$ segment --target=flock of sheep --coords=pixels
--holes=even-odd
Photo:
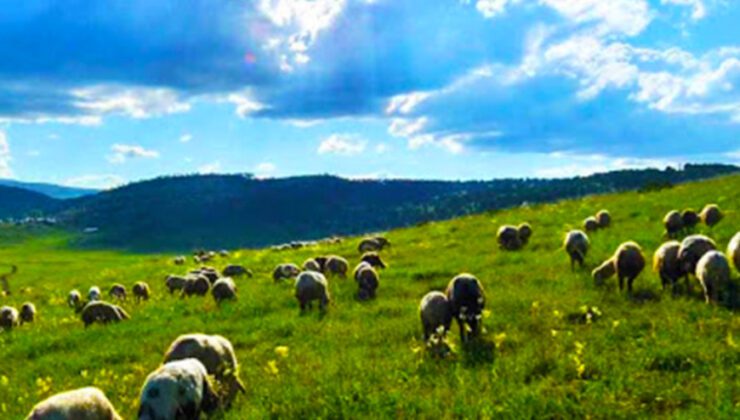
[[[191,419],[220,408],[228,408],[238,393],[245,391],[238,373],[238,363],[231,343],[224,337],[190,333],[176,339],[165,353],[163,364],[148,376],[141,390],[138,419]],[[700,222],[713,227],[722,219],[722,211],[714,204],[706,206],[700,214],[689,210],[668,212],[663,221],[669,240],[657,249],[653,257],[653,268],[660,276],[664,290],[670,286],[675,294],[680,280],[685,278],[688,292],[692,274],[701,284],[706,302],[721,302],[728,297],[728,289],[731,282],[731,263],[740,271],[740,231],[729,242],[726,255],[718,251],[716,243],[709,237],[690,232]],[[457,322],[462,343],[479,335],[486,298],[482,283],[472,274],[465,273],[454,276],[444,292],[432,291],[423,296],[418,306],[424,339],[429,349],[446,348],[446,335],[453,321]],[[294,295],[302,311],[311,309],[315,301],[323,312],[330,301],[328,277],[346,278],[351,264],[340,255],[310,257],[300,266],[289,262],[276,265],[272,275],[275,282],[294,278]],[[28,419],[120,419],[119,415],[104,394],[98,388],[83,388],[53,396],[35,406]],[[184,275],[167,275],[165,284],[170,293],[184,297],[212,295],[217,304],[237,297],[236,276],[252,276],[252,271],[232,263],[219,272],[211,267],[203,266]],[[616,274],[621,292],[625,285],[631,294],[634,281],[646,267],[646,260],[640,246],[631,240],[618,246],[614,254],[591,272],[594,281],[599,285]],[[362,239],[358,246],[361,257],[353,271],[358,301],[375,298],[380,282],[378,270],[387,267],[378,253],[392,244],[384,237],[376,236]],[[68,294],[68,304],[79,313],[85,327],[95,322],[105,323],[125,320],[131,318],[120,306],[102,301],[100,287],[91,286],[85,302],[77,289]],[[583,221],[583,230],[572,230],[565,235],[563,247],[570,259],[572,271],[583,266],[590,247],[588,232],[609,227],[612,219],[608,211],[603,210]],[[512,251],[523,248],[534,233],[528,222],[515,226],[504,225],[498,230],[497,241],[502,250]],[[11,329],[21,323],[33,321],[36,311],[32,303],[25,303],[20,311],[9,307],[0,308],[0,329]],[[136,282],[131,289],[136,301],[147,301],[150,296],[150,288],[145,282]],[[217,256],[228,257],[226,250],[219,253],[200,251],[193,256],[195,263],[205,263]],[[127,298],[126,287],[116,283],[108,292],[112,299],[123,300]],[[174,265],[184,265],[186,257],[175,257]],[[681,233],[688,235],[680,242],[672,238]]]

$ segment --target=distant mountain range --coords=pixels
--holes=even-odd
[[[100,190],[62,186],[53,184],[43,183],[24,182],[6,179],[0,179],[0,186],[14,187],[32,191],[57,199],[67,199],[80,197],[97,193]]]
[[[336,235],[358,234],[530,203],[545,202],[591,194],[629,190],[669,188],[673,184],[738,172],[740,168],[728,165],[687,165],[680,170],[667,169],[626,170],[566,179],[512,179],[458,182],[399,180],[351,180],[330,176],[311,176],[274,179],[258,179],[243,175],[197,175],[158,178],[71,199],[55,199],[42,194],[12,187],[0,187],[0,218],[43,215],[56,217],[63,226],[81,232],[87,228],[95,234],[81,235],[80,245],[95,247],[110,247],[141,251],[184,251],[199,247],[214,248],[255,247],[302,239],[313,239]]]

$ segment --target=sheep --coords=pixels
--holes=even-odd
[[[231,255],[230,254],[227,250],[220,250],[219,252],[219,256],[223,258],[227,258]]]
[[[277,265],[273,272],[273,280],[276,282],[288,278],[293,278],[297,276],[300,272],[300,268],[296,265],[291,263],[285,263]]]
[[[509,250],[514,250],[518,249],[522,246],[522,242],[520,239],[518,230],[515,226],[507,225],[503,225],[498,229],[497,236],[497,241],[499,245],[502,249]]]
[[[54,395],[35,405],[27,417],[27,420],[121,420],[122,418],[105,395],[100,389],[93,387],[87,387],[61,393]]]
[[[130,317],[121,307],[102,301],[93,301],[84,306],[81,312],[81,318],[85,326],[86,327],[95,322],[106,324],[110,322],[117,322],[130,319]]]
[[[366,252],[377,251],[382,251],[386,247],[390,247],[391,243],[383,236],[376,236],[374,237],[364,238],[358,246],[358,250],[361,254]]]
[[[88,291],[88,301],[99,301],[101,298],[102,294],[99,287],[95,286],[92,286]]]
[[[717,303],[722,302],[727,296],[727,290],[730,285],[731,277],[729,262],[725,255],[718,251],[713,250],[704,254],[698,262],[696,266],[695,276],[701,284],[703,289],[706,303],[712,302]]]
[[[594,281],[596,285],[602,285],[606,279],[611,278],[616,272],[616,267],[614,258],[610,258],[601,264],[593,270],[591,274]]]
[[[326,274],[338,275],[342,278],[346,278],[347,272],[349,268],[349,264],[347,260],[339,256],[333,255],[329,255],[325,264],[325,270],[324,270]]]
[[[594,216],[588,216],[583,222],[583,227],[586,232],[593,232],[597,230],[599,226],[599,224],[597,220]]]
[[[190,358],[195,358],[201,362],[209,375],[213,375],[226,395],[225,401],[227,405],[232,402],[237,392],[245,393],[245,388],[239,377],[239,368],[233,347],[229,340],[219,335],[197,334],[180,335],[170,346],[165,355],[163,363]]]
[[[207,294],[211,287],[209,280],[204,275],[199,275],[196,277],[188,277],[182,289],[181,297],[185,297],[192,296],[192,295],[203,296]]]
[[[603,210],[598,211],[595,217],[597,221],[599,229],[600,228],[605,228],[611,225],[611,216],[608,210],[601,209]]]
[[[620,291],[622,291],[624,280],[628,281],[627,282],[628,293],[632,293],[633,289],[632,285],[636,277],[641,273],[645,266],[646,262],[640,246],[634,242],[630,241],[624,243],[619,246],[615,254],[615,267],[619,281]]]
[[[310,258],[305,261],[304,262],[302,266],[304,271],[321,272],[321,268],[319,263],[313,258]]]
[[[358,299],[365,300],[375,298],[377,289],[379,285],[379,276],[376,270],[368,263],[363,261],[354,269],[354,277],[358,287]]]
[[[419,306],[419,311],[423,329],[424,339],[426,341],[442,327],[445,335],[449,330],[453,319],[452,308],[450,302],[445,294],[438,291],[433,291],[426,294],[422,299]]]
[[[672,210],[666,214],[663,220],[667,236],[671,238],[676,237],[681,231],[684,227],[683,220],[680,213],[676,210]]]
[[[708,227],[712,227],[719,223],[723,217],[722,212],[716,204],[708,204],[701,210],[700,217],[703,223],[705,223]]]
[[[126,296],[127,294],[125,286],[124,286],[120,284],[114,284],[109,291],[109,296],[112,298],[116,298],[116,299],[125,301],[126,300]]]
[[[207,278],[211,285],[217,281],[220,277],[219,272],[214,268],[205,266],[197,270],[192,270],[191,274],[199,275],[203,276]]]
[[[82,304],[82,297],[79,291],[75,289],[69,292],[67,300],[68,306],[74,309],[78,310],[81,308]]]
[[[681,214],[683,225],[685,230],[690,230],[694,229],[697,224],[698,224],[700,220],[699,216],[695,210],[691,209],[685,209]]]
[[[572,230],[566,234],[563,246],[570,258],[571,265],[571,269],[574,270],[576,262],[577,264],[582,267],[590,245],[588,237],[582,230]]]
[[[660,275],[663,290],[670,285],[675,293],[675,289],[678,281],[683,275],[678,257],[679,253],[680,245],[678,241],[674,240],[663,243],[655,252],[653,258],[653,270]]]
[[[219,304],[225,300],[236,299],[237,288],[236,285],[232,279],[228,277],[223,277],[225,278],[221,278],[214,283],[211,292],[213,297],[217,304]]]
[[[330,301],[330,295],[328,289],[328,283],[323,274],[313,271],[304,271],[297,276],[295,283],[295,296],[299,303],[301,310],[311,309],[312,301],[319,300],[319,308],[323,311]]]
[[[232,264],[225,267],[222,271],[222,277],[236,277],[245,275],[250,278],[254,277],[252,271],[248,269],[241,265]]]
[[[193,357],[187,359],[172,361],[162,365],[156,370],[149,374],[141,391],[138,413],[138,420],[163,420],[198,419],[202,413],[208,414],[216,410],[220,404],[219,398],[214,391],[206,370],[202,363]]]
[[[374,252],[367,252],[362,255],[361,260],[363,262],[365,262],[375,268],[382,268],[384,269],[388,267],[382,260],[378,253]]]
[[[142,300],[146,301],[149,300],[150,294],[150,289],[147,283],[143,282],[144,281],[140,281],[135,283],[132,289],[133,294],[137,303]]]
[[[522,244],[527,244],[533,232],[532,229],[531,225],[525,222],[520,224],[517,228],[518,234],[518,236]]]
[[[165,280],[166,285],[171,295],[174,291],[178,290],[182,290],[187,282],[187,278],[179,276],[173,275],[168,275]]]
[[[479,334],[482,312],[485,305],[485,295],[483,287],[479,280],[471,274],[464,273],[456,276],[449,283],[446,290],[446,295],[451,307],[452,315],[457,321],[460,332],[461,341],[465,342]],[[469,327],[470,333],[466,332]]]
[[[731,260],[734,265],[736,270],[740,271],[740,231],[733,236],[728,245],[727,252],[727,257]]]
[[[319,256],[314,258],[314,261],[318,264],[319,268],[319,272],[324,273],[325,273],[326,269],[326,264],[328,260],[328,257],[323,256]]]
[[[0,330],[11,330],[19,325],[19,316],[18,312],[15,308],[7,306],[0,307]]]
[[[186,257],[184,256],[176,256],[173,261],[175,265],[184,265],[186,261]]]
[[[34,304],[30,302],[26,302],[21,306],[20,315],[20,324],[26,323],[30,323],[34,322],[35,318],[37,312]]]
[[[715,242],[711,239],[703,235],[695,234],[684,238],[679,249],[679,255],[678,255],[680,267],[686,278],[687,284],[688,286],[688,277],[690,273],[695,273],[696,269],[696,264],[703,255],[708,252],[717,249]]]

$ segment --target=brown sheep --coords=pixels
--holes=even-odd
[[[114,284],[109,291],[109,296],[116,299],[124,301],[126,300],[126,296],[127,294],[125,286],[124,286],[120,284]]]
[[[596,215],[595,217],[597,221],[599,228],[605,228],[610,226],[611,222],[611,216],[608,210],[600,210]]]
[[[672,210],[666,214],[663,220],[663,223],[665,227],[666,233],[669,238],[673,238],[677,236],[682,230],[684,226],[683,221],[679,212],[675,210]]]
[[[701,219],[708,227],[712,227],[719,223],[723,217],[722,212],[716,204],[707,204],[703,209],[700,214]]]
[[[503,225],[498,229],[497,236],[497,241],[500,247],[501,248],[507,250],[516,250],[522,247],[522,242],[520,238],[518,229],[514,226],[508,225]]]
[[[637,243],[631,241],[621,244],[614,255],[617,274],[619,281],[620,291],[623,290],[623,284],[626,279],[628,292],[632,294],[633,288],[633,282],[637,276],[641,273],[645,266],[646,262],[641,249]]]
[[[380,268],[384,269],[388,267],[381,258],[380,255],[375,252],[368,252],[363,254],[361,258],[361,262],[365,262],[375,268]]]
[[[585,219],[583,223],[583,227],[586,232],[593,232],[595,231],[600,227],[596,218],[592,216],[590,216]]]
[[[375,298],[377,289],[379,285],[379,276],[376,270],[367,262],[361,262],[356,268],[354,272],[355,280],[358,286],[358,299],[365,300]]]
[[[217,304],[221,303],[225,300],[229,300],[236,299],[237,295],[237,286],[231,278],[225,277],[226,278],[221,278],[214,283],[211,292],[213,297]]]
[[[295,278],[299,274],[301,270],[297,265],[290,263],[286,263],[284,264],[280,264],[276,266],[273,272],[273,279],[276,283],[281,280],[291,278]]]
[[[482,312],[485,306],[485,295],[483,287],[479,280],[471,274],[464,273],[454,277],[449,283],[446,290],[446,294],[447,298],[450,303],[453,317],[457,320],[460,332],[461,341],[465,342],[479,334],[481,325],[482,316]],[[467,334],[467,328],[471,330]]]
[[[518,233],[519,238],[522,244],[527,244],[533,232],[532,228],[530,224],[525,222],[526,223],[522,223],[517,227]]]
[[[327,260],[325,264],[324,271],[327,274],[337,275],[345,279],[349,268],[349,264],[347,260],[339,256],[332,255],[327,257]]]
[[[186,282],[182,290],[182,297],[186,297],[194,295],[201,296],[205,296],[210,289],[211,285],[208,279],[204,276],[201,275],[196,277],[189,277]]]
[[[670,285],[675,293],[677,284],[679,280],[683,275],[678,257],[680,247],[680,243],[676,240],[665,242],[655,251],[653,259],[653,270],[659,274],[663,289]]]
[[[572,230],[566,234],[563,246],[570,258],[571,268],[573,271],[576,263],[582,267],[590,245],[588,237],[583,231],[577,230]]]
[[[684,230],[690,230],[694,229],[699,222],[700,218],[696,211],[692,209],[685,209],[681,214]]]
[[[150,294],[150,289],[147,283],[140,281],[135,283],[132,289],[133,294],[136,302],[145,301],[149,300]]]

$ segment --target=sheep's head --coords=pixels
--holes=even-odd
[[[378,254],[374,252],[369,252],[362,255],[361,261],[365,262],[369,264],[373,267],[387,268],[387,267]]]

